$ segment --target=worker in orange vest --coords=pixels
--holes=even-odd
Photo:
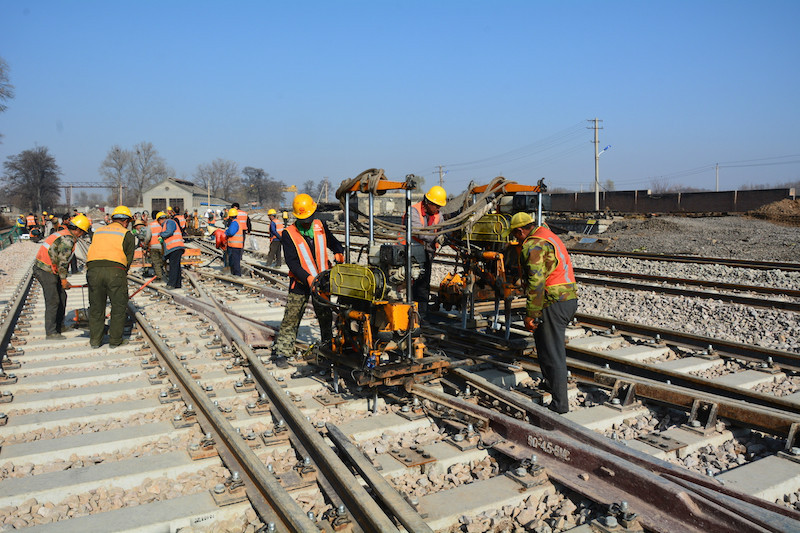
[[[168,216],[163,212],[153,211],[152,215],[152,219],[148,224],[145,234],[147,238],[145,249],[148,255],[153,268],[154,273],[160,282],[167,283],[167,275],[164,266],[164,259],[163,248],[159,240],[162,224],[158,222],[159,218]]]
[[[290,284],[285,313],[275,343],[273,357],[277,366],[283,368],[288,367],[287,358],[294,356],[296,338],[301,318],[311,293],[315,278],[322,272],[330,268],[329,249],[334,253],[335,260],[340,263],[344,261],[344,247],[333,235],[324,222],[312,216],[318,206],[308,194],[301,194],[296,196],[293,202],[293,213],[296,219],[295,223],[284,228],[281,240],[285,260],[289,270]],[[318,305],[316,301],[311,299],[319,323],[322,343],[327,345],[332,339],[332,314],[330,308]]]
[[[89,219],[81,214],[71,219],[67,227],[48,236],[38,250],[33,275],[38,280],[43,292],[45,303],[45,331],[47,340],[62,340],[66,339],[62,332],[65,315],[67,297],[66,290],[71,288],[71,284],[67,281],[68,269],[78,239],[87,233],[91,225]]]
[[[186,219],[184,215],[180,213],[180,208],[176,207],[174,209],[174,214],[173,218],[177,223],[179,228],[182,233],[185,233],[187,222],[186,224]]]
[[[127,273],[133,260],[135,248],[135,238],[128,228],[132,219],[132,213],[128,207],[121,205],[114,209],[110,218],[110,223],[95,230],[93,238],[87,254],[87,281],[89,288],[89,312],[90,344],[93,349],[99,348],[103,342],[107,299],[112,304],[108,330],[109,344],[112,349],[128,343],[128,339],[123,339],[123,331],[125,323],[128,298]]]
[[[508,230],[522,246],[519,258],[522,273],[521,277],[527,293],[526,315],[524,319],[525,328],[534,333],[537,357],[544,380],[552,395],[552,400],[548,407],[559,414],[569,412],[569,401],[567,393],[567,381],[568,375],[566,361],[565,336],[566,326],[572,319],[578,307],[577,285],[570,256],[563,242],[546,226],[537,226],[530,214],[521,212],[512,217]]]
[[[236,220],[243,231],[244,238],[246,241],[246,236],[251,233],[252,229],[251,221],[248,214],[240,208],[240,205],[237,201],[231,204],[231,209],[237,209],[237,215]]]
[[[284,223],[278,219],[277,212],[275,209],[269,209],[267,214],[270,220],[269,233],[270,245],[268,254],[265,261],[267,266],[280,267],[282,266],[281,252],[281,238],[284,227]]]

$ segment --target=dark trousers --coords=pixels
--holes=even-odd
[[[184,252],[183,247],[169,252],[165,257],[169,264],[168,277],[168,285],[175,288],[181,288],[181,258]]]
[[[90,342],[91,346],[98,346],[102,344],[105,321],[105,312],[107,299],[111,301],[111,313],[109,323],[109,344],[113,346],[121,344],[126,318],[126,313],[128,298],[127,275],[125,268],[120,265],[120,267],[110,267],[106,266],[87,268],[88,295],[90,308],[89,312]]]
[[[418,302],[420,312],[424,314],[427,310],[429,298],[433,255],[429,252],[426,251],[426,259],[425,264],[421,265],[423,270],[419,278],[412,282],[412,297],[413,301]]]
[[[228,246],[229,265],[232,275],[237,276],[242,276],[241,267],[241,261],[243,253],[243,248],[237,248]]]
[[[34,267],[33,272],[34,277],[38,280],[42,288],[46,307],[45,312],[45,329],[46,335],[53,335],[61,332],[64,322],[67,298],[66,291],[62,288],[59,276],[50,272],[45,271],[38,267]]]
[[[549,408],[557,413],[565,413],[569,411],[569,405],[567,391],[567,374],[565,340],[566,327],[573,317],[578,308],[578,299],[561,302],[557,302],[545,307],[543,311],[542,322],[535,331],[534,336],[539,365],[546,384],[550,387],[552,401]]]
[[[270,241],[269,251],[266,260],[266,265],[269,266],[280,267],[282,264],[282,248],[281,241],[277,239]]]

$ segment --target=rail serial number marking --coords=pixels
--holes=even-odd
[[[528,443],[531,447],[540,449],[544,452],[559,458],[565,461],[570,461],[570,450],[548,441],[541,437],[529,435],[527,438]]]

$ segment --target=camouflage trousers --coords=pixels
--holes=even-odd
[[[157,277],[157,279],[162,281],[167,282],[167,278],[163,250],[159,247],[151,247],[149,251],[150,261],[154,269],[154,273]]]
[[[289,358],[295,355],[295,344],[301,320],[310,295],[293,293],[289,292],[285,312],[274,347],[274,354]],[[318,320],[323,344],[328,343],[332,338],[332,313],[330,308],[317,305],[313,305]]]

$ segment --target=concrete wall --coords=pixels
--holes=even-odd
[[[736,191],[677,193],[651,194],[649,190],[619,191],[605,191],[600,194],[600,209],[619,212],[664,213],[726,212],[731,213],[751,211],[767,204],[785,199],[795,199],[795,188],[775,189]],[[585,193],[567,193],[551,194],[552,211],[561,212],[593,212],[595,204],[594,192]]]

